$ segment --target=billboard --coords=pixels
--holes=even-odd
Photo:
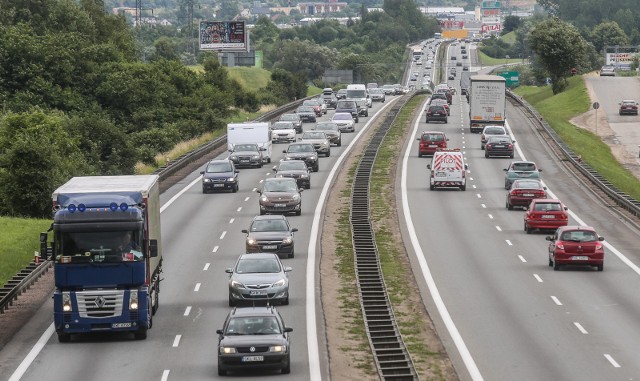
[[[615,66],[619,68],[629,69],[634,60],[640,58],[640,54],[636,53],[606,53],[606,64]]]
[[[244,21],[201,21],[199,27],[199,32],[200,50],[233,51],[248,51],[248,33]]]

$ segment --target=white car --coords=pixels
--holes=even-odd
[[[271,129],[272,133],[271,137],[272,139],[272,143],[283,141],[288,142],[294,142],[296,139],[296,133],[295,126],[293,122],[283,121],[277,121],[272,124]]]
[[[341,132],[355,132],[355,122],[352,115],[349,113],[344,113],[335,113],[332,118],[331,121],[337,124]]]

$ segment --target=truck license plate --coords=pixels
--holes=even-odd
[[[127,323],[114,323],[112,324],[112,328],[127,328],[131,327],[131,323],[129,322]]]
[[[273,250],[277,249],[277,245],[266,245],[262,247],[264,248],[262,249],[267,250]]]
[[[571,259],[574,260],[588,260],[588,257],[586,256],[572,256]]]
[[[243,356],[242,359],[243,362],[255,362],[264,361],[264,356]]]

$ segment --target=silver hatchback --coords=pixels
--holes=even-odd
[[[276,253],[253,253],[241,255],[237,260],[233,268],[228,268],[224,271],[229,274],[229,280],[228,284],[229,292],[229,306],[234,306],[243,302],[248,302],[252,303],[263,302],[271,304],[275,302],[285,305],[289,305],[289,285],[288,274],[293,268],[284,266]]]

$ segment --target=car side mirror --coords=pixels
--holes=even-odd
[[[233,150],[232,149],[228,149],[228,152],[233,152]]]
[[[281,151],[284,153],[287,153],[287,151],[285,150]]]
[[[420,138],[415,139],[418,141],[419,141],[422,139]]]
[[[284,267],[284,272],[290,272],[292,271],[292,267],[286,266],[288,267]]]
[[[466,171],[468,168],[468,164],[467,165],[466,162],[464,166]]]
[[[543,186],[543,190],[547,190],[547,187],[545,186]]]
[[[542,169],[538,169],[538,172],[542,172],[543,170]]]
[[[225,268],[225,273],[231,274],[233,273],[233,269],[231,268],[227,268],[226,270]]]
[[[203,175],[204,175],[205,171],[201,171],[200,174]]]
[[[298,190],[300,193],[304,191],[304,188],[299,188]]]
[[[545,240],[550,241],[554,240],[552,239],[554,238],[550,236],[546,236],[545,239]]]
[[[223,333],[223,330],[222,329],[218,329],[217,331],[216,329],[216,333],[220,335],[224,334]]]
[[[427,164],[427,169],[431,169],[431,168],[430,164]]]
[[[248,230],[246,229],[242,229],[241,232],[247,234],[248,234]]]
[[[293,332],[293,328],[289,327],[285,327],[284,330],[285,333]]]
[[[260,194],[262,193],[261,190],[257,189],[256,188],[256,192]]]
[[[568,207],[565,206],[564,209],[565,211],[568,210]]]
[[[506,172],[509,170],[505,168],[505,169],[502,170]]]
[[[598,241],[603,241],[606,239],[604,237],[600,236],[598,239]]]
[[[291,231],[293,233],[298,231],[298,229],[296,228],[292,228]]]
[[[276,173],[277,173],[277,167],[275,166],[271,169]]]
[[[512,143],[516,143],[516,140],[512,140]]]

